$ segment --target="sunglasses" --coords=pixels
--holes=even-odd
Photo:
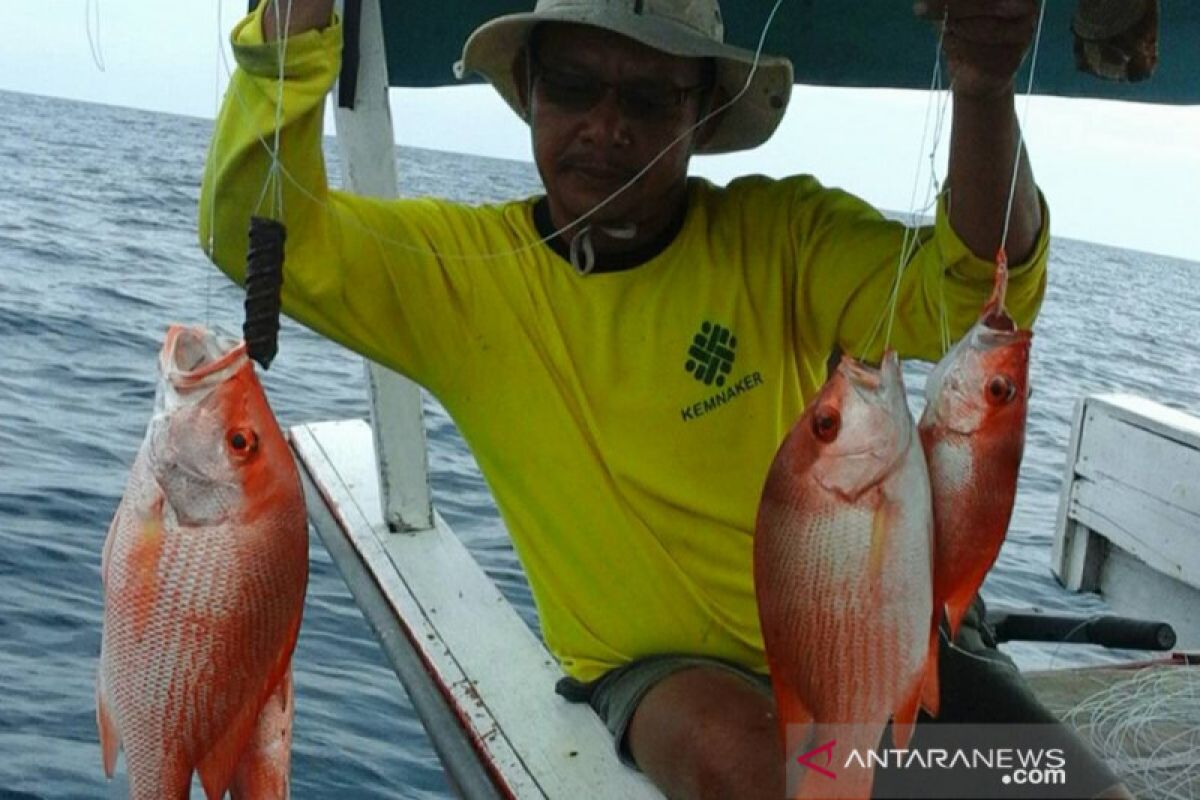
[[[531,65],[545,100],[561,110],[578,113],[589,111],[601,101],[610,89],[616,92],[619,109],[630,119],[652,122],[671,119],[692,94],[707,89],[707,84],[679,87],[667,81],[650,79],[637,79],[620,82],[605,81],[585,72],[558,68],[535,60]]]

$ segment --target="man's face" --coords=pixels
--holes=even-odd
[[[673,216],[684,193],[688,161],[699,131],[687,133],[699,118],[703,75],[702,61],[666,55],[622,36],[586,26],[554,24],[539,29],[532,65],[531,127],[535,160],[547,192],[552,217],[559,226],[574,221],[610,197],[676,139],[680,139],[643,176],[590,219],[601,224],[641,224]]]

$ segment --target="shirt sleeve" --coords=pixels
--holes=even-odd
[[[798,344],[815,356],[826,356],[835,349],[871,361],[880,360],[890,330],[890,346],[900,357],[937,361],[944,352],[944,343],[958,340],[977,319],[992,289],[995,264],[974,255],[953,230],[949,222],[945,197],[939,198],[934,225],[913,228],[886,218],[863,200],[843,191],[826,189],[811,181],[802,184],[793,198],[792,233],[797,269],[796,321]],[[1006,307],[1020,328],[1031,327],[1044,296],[1049,237],[1049,215],[1042,196],[1043,226],[1030,257],[1023,264],[1011,265]],[[891,312],[894,291],[895,311]]]
[[[466,275],[464,253],[509,246],[485,235],[489,229],[481,223],[489,212],[436,199],[375,199],[329,189],[322,150],[324,102],[340,68],[342,34],[340,22],[289,38],[285,48],[262,39],[261,17],[263,5],[235,27],[231,41],[237,63],[218,118],[205,170],[199,209],[199,242],[219,268],[238,284],[244,283],[249,220],[252,215],[280,218],[286,226],[283,296],[284,312],[315,331],[436,391],[458,363],[466,322],[476,310],[472,286]],[[278,122],[278,172],[271,170]],[[489,214],[501,222],[501,211]],[[280,93],[281,55],[283,87]]]

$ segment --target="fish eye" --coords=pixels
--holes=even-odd
[[[254,431],[249,429],[240,428],[232,431],[228,437],[228,442],[230,447],[236,455],[240,455],[244,456],[249,455],[257,451],[259,442],[258,436]]]
[[[987,385],[987,397],[990,402],[997,405],[1007,404],[1015,398],[1017,393],[1017,387],[1014,381],[1006,375],[996,375],[991,378]]]
[[[835,440],[840,430],[840,414],[833,408],[821,408],[816,411],[813,418],[812,428],[814,436],[822,442],[829,443]]]

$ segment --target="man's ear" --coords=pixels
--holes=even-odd
[[[712,90],[706,93],[705,100],[700,109],[700,117],[704,118],[717,109],[722,108],[731,98],[723,86],[717,84]],[[719,125],[723,111],[708,119],[697,131],[693,139],[693,150],[699,149],[709,141]]]
[[[531,84],[531,74],[528,47],[522,47],[514,58],[512,66],[512,75],[513,83],[516,89],[523,117],[527,120],[530,120]]]

